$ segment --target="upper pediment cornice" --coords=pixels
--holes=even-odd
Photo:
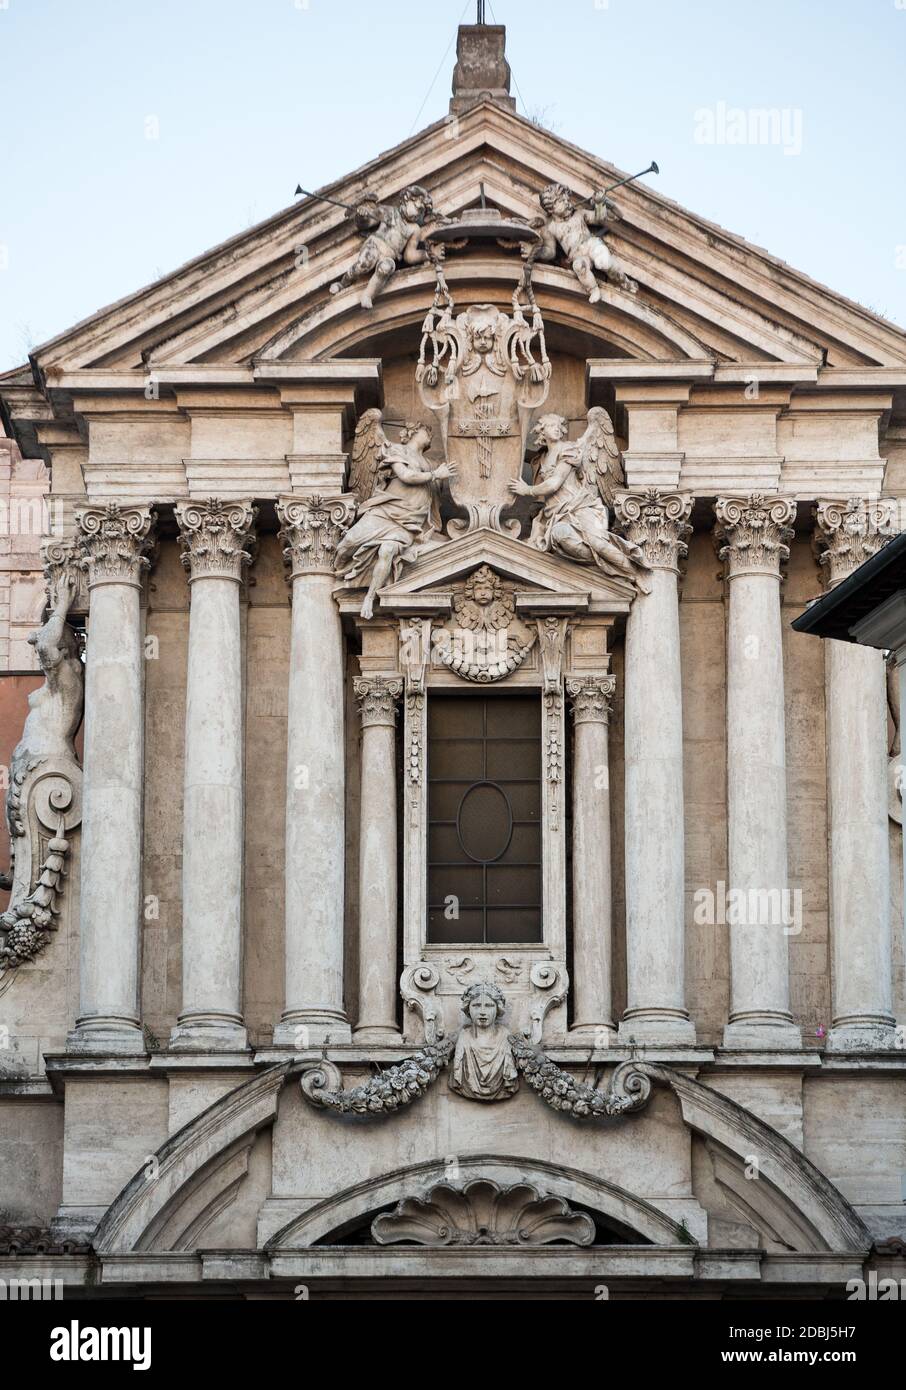
[[[588,305],[568,270],[538,266],[535,283],[545,316],[555,322],[558,315],[607,342],[621,336],[620,349],[632,357],[712,357],[717,361],[831,362],[840,371],[894,370],[906,364],[906,333],[720,227],[688,211],[647,185],[633,184],[617,195],[623,219],[610,234],[617,254],[640,284],[637,313],[631,311],[622,292],[605,285],[601,305]],[[84,368],[176,370],[216,358],[221,369],[245,370],[262,360],[280,361],[280,352],[324,358],[348,351],[373,328],[417,312],[413,294],[430,285],[430,271],[416,268],[397,274],[371,314],[358,307],[355,295],[330,297],[326,288],[339,270],[348,265],[360,240],[341,209],[309,197],[188,263],[160,281],[109,307],[34,351],[33,361],[39,385]],[[483,102],[458,117],[438,122],[320,191],[347,203],[369,188],[390,199],[413,181],[428,187],[439,210],[453,214],[474,203],[483,182],[489,200],[512,216],[537,214],[537,191],[547,181],[562,181],[581,195],[622,175],[619,169],[496,104]],[[449,258],[449,275],[463,287],[495,282],[481,258]],[[512,279],[513,256],[500,252],[497,280]],[[659,353],[633,334],[644,331],[663,336]]]

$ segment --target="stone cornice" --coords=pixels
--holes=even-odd
[[[183,564],[189,572],[189,583],[201,577],[224,578],[241,581],[244,566],[250,563],[255,536],[253,528],[257,509],[248,501],[223,501],[213,497],[208,499],[177,504],[174,511],[179,528]]]
[[[615,515],[621,531],[634,543],[640,546],[650,567],[678,570],[680,561],[687,553],[688,547],[685,538],[692,530],[689,520],[693,499],[690,493],[666,492],[657,488],[651,488],[639,493],[621,493],[616,496],[614,505]]]
[[[112,502],[107,504],[81,508],[76,513],[76,522],[79,529],[77,540],[82,566],[87,573],[89,589],[101,584],[124,583],[139,588],[142,572],[151,565],[147,553],[152,547],[152,530],[157,516],[149,506],[123,506]]]
[[[879,550],[894,534],[894,504],[892,500],[853,497],[846,499],[829,499],[819,501],[815,510],[816,526],[813,539],[819,562],[825,568],[827,587],[831,588]]]
[[[355,509],[354,497],[337,497],[326,499],[316,496],[304,498],[285,498],[278,501],[276,509],[280,528],[279,537],[284,544],[283,557],[290,569],[292,578],[309,573],[333,574],[336,545],[351,522]]]
[[[728,579],[755,574],[779,578],[782,566],[789,556],[789,542],[795,533],[792,527],[797,508],[795,501],[787,498],[754,493],[741,497],[718,497],[714,505],[717,524],[713,533],[719,557],[726,565]]]

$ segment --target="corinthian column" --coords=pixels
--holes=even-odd
[[[727,639],[727,757],[730,926],[731,1002],[724,1044],[737,1047],[799,1047],[802,1039],[789,1008],[788,934],[794,920],[789,910],[783,656],[780,604],[781,563],[787,559],[797,504],[787,499],[753,494],[746,498],[719,498],[715,504],[717,545],[726,566],[729,608]]]
[[[567,678],[566,685],[574,722],[573,783],[573,879],[576,886],[573,899],[573,1033],[594,1033],[599,1045],[606,1045],[608,1034],[614,1034],[611,997],[611,895],[610,804],[608,753],[608,730],[611,702],[617,681],[614,675]]]
[[[682,700],[678,603],[679,559],[688,551],[684,540],[692,505],[692,495],[649,490],[640,495],[622,494],[615,501],[616,516],[628,538],[640,546],[651,569],[648,593],[635,596],[628,618],[625,645],[625,856],[628,1001],[619,1035],[651,1043],[694,1042],[695,1032],[684,1003],[684,818]]]
[[[362,719],[360,856],[359,861],[359,1009],[355,1040],[385,1042],[400,1042],[397,1018],[397,843],[395,729],[397,702],[403,690],[403,680],[378,676],[358,678],[353,683]]]
[[[830,876],[830,921],[832,964],[832,1023],[827,1046],[834,1050],[866,1050],[894,1045],[894,1023],[892,1009],[890,894],[887,795],[886,675],[882,651],[828,639],[825,650]],[[821,502],[817,508],[816,548],[827,573],[828,587],[833,587],[878,550],[891,534],[890,504],[856,499]]]
[[[210,500],[178,504],[175,510],[191,593],[186,707],[183,838],[182,1009],[171,1037],[172,1048],[242,1050],[248,1045],[241,1010],[242,977],[243,749],[240,590],[243,568],[250,560],[255,510],[248,502]]]
[[[143,728],[143,651],[140,603],[142,571],[149,566],[147,555],[154,516],[148,507],[109,505],[77,511],[78,543],[88,579],[89,614],[85,680],[84,764],[80,915],[80,1012],[68,1046],[79,1051],[138,1053],[145,1051],[140,1016],[141,903]]]
[[[288,710],[285,853],[285,1009],[274,1033],[274,1042],[298,1048],[323,1041],[348,1041],[351,1034],[344,1007],[343,953],[344,949],[345,845],[344,657],[340,615],[333,597],[333,558],[337,542],[353,511],[348,499],[323,500],[295,498],[277,503],[285,558],[291,567],[292,621]]]

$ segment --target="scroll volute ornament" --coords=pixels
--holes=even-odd
[[[719,497],[715,504],[716,527],[715,536],[719,558],[725,562],[729,579],[740,573],[759,573],[777,576],[783,564],[789,557],[789,542],[795,533],[792,526],[797,508],[794,500],[754,493],[742,498]]]
[[[614,506],[616,518],[624,534],[641,549],[650,568],[678,569],[680,560],[686,556],[688,549],[685,537],[691,534],[692,527],[689,523],[693,500],[691,494],[665,493],[655,487],[638,494],[620,493],[615,498]]]
[[[85,507],[76,511],[76,521],[80,532],[77,540],[82,566],[87,573],[89,587],[106,582],[140,583],[141,572],[149,567],[148,553],[152,545],[152,529],[157,516],[149,507],[125,506],[112,502],[102,506]]]
[[[828,500],[820,502],[814,512],[817,524],[814,536],[814,543],[819,562],[825,569],[828,587],[832,587],[878,551],[892,537],[895,503],[891,500],[854,497],[844,500]]]
[[[325,499],[317,495],[306,498],[283,499],[277,502],[276,511],[280,526],[279,537],[284,546],[283,556],[292,577],[308,573],[333,573],[337,546],[351,521],[355,510],[353,497]]]
[[[397,704],[403,690],[403,681],[399,678],[375,676],[354,678],[354,691],[358,704],[363,727],[371,725],[395,725]]]
[[[78,588],[80,563],[74,543],[54,540],[43,547],[44,569],[50,613],[44,625],[30,636],[45,682],[29,696],[29,710],[21,737],[12,755],[5,813],[10,836],[11,871],[0,880],[11,891],[10,906],[0,917],[0,973],[10,972],[44,950],[58,926],[73,831],[80,823],[82,774],[75,752],[74,738],[82,718],[84,674],[78,637],[66,620]]]
[[[248,501],[224,501],[214,497],[201,501],[177,504],[174,510],[180,530],[181,558],[191,581],[205,577],[217,577],[241,580],[244,567],[250,563],[255,539],[253,527],[257,509]]]

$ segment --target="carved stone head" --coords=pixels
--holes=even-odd
[[[462,996],[461,1007],[464,1014],[480,1029],[493,1027],[499,1021],[506,1007],[505,997],[497,985],[487,982],[476,982],[467,987]]]
[[[433,438],[433,430],[431,424],[424,422],[415,422],[409,421],[401,428],[400,439],[403,444],[415,442],[418,448],[418,438],[421,434],[424,440],[423,450],[429,448]]]
[[[533,451],[539,451],[545,449],[549,444],[558,442],[566,437],[568,430],[568,420],[559,414],[549,413],[540,417],[536,422],[532,430],[529,443],[530,447]]]
[[[481,607],[485,607],[501,596],[502,586],[499,576],[487,565],[482,565],[470,575],[464,586],[464,594]]]
[[[433,211],[433,203],[431,195],[422,187],[418,185],[411,185],[404,189],[400,197],[399,208],[402,215],[406,220],[421,226]]]
[[[549,216],[561,219],[570,217],[576,208],[571,193],[563,184],[553,183],[542,189],[539,195],[539,201],[543,209]]]

